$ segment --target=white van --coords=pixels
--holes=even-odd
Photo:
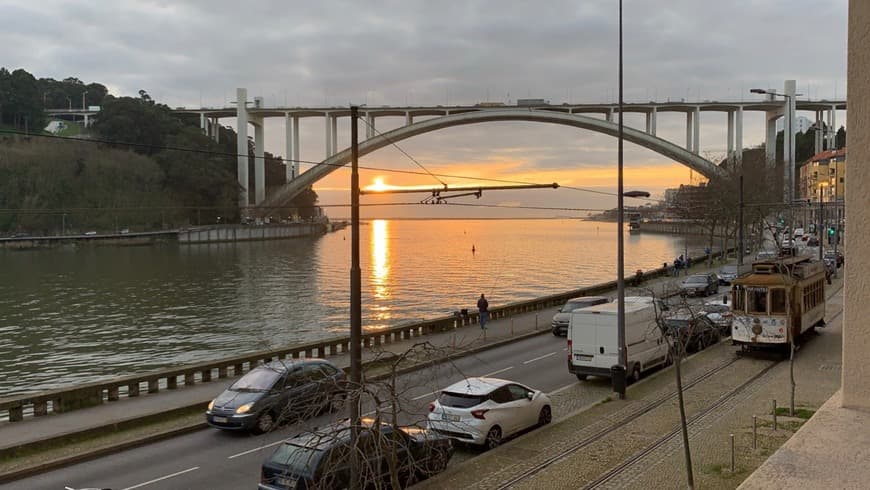
[[[569,324],[568,334],[569,372],[576,375],[579,380],[584,380],[591,375],[611,378],[611,366],[618,364],[617,302],[613,302],[589,307],[573,311]],[[656,310],[661,311],[663,307],[661,300],[645,297],[625,297],[625,337],[628,364],[626,370],[631,379],[636,380],[646,371],[669,362],[668,344],[656,322]]]

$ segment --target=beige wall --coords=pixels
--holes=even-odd
[[[867,236],[870,231],[870,129],[870,0],[850,0],[849,7],[847,114],[847,142],[849,166],[846,170],[846,219],[851,238],[845,249],[848,263],[845,279],[845,297],[843,339],[842,402],[844,407],[870,410],[870,300],[870,240]]]

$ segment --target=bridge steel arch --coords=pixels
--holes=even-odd
[[[362,156],[408,138],[450,127],[472,124],[501,121],[519,121],[557,124],[589,130],[618,138],[618,124],[604,120],[580,115],[533,109],[509,109],[507,110],[484,110],[448,115],[407,125],[362,141],[359,145],[359,155]],[[624,139],[656,152],[688,167],[710,179],[714,179],[725,176],[725,170],[706,159],[685,149],[665,140],[636,129],[624,126]],[[347,148],[303,173],[270,196],[260,205],[265,208],[279,207],[333,171],[350,162],[352,152]]]

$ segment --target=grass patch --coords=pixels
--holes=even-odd
[[[803,408],[796,408],[793,416],[806,420],[810,418],[815,414],[815,410]],[[788,407],[778,407],[776,410],[776,414],[779,416],[790,416]]]

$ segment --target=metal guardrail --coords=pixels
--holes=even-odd
[[[347,336],[287,347],[243,354],[238,356],[146,373],[115,378],[109,381],[83,384],[72,387],[4,398],[0,399],[0,418],[13,422],[23,421],[27,415],[37,417],[95,406],[118,400],[122,397],[136,397],[144,393],[156,393],[163,389],[173,390],[200,383],[239,375],[261,364],[275,360],[333,356],[349,352],[351,339]],[[365,349],[479,323],[478,312],[469,312],[468,316],[452,315],[413,324],[394,327],[380,331],[363,333],[362,344]],[[570,298],[600,294],[616,289],[616,280],[531,300],[517,302],[490,309],[490,319],[506,318],[516,314],[531,312],[562,305]],[[640,281],[668,275],[670,269],[660,268],[643,273],[641,277],[635,275],[625,278],[627,287],[638,285]]]

